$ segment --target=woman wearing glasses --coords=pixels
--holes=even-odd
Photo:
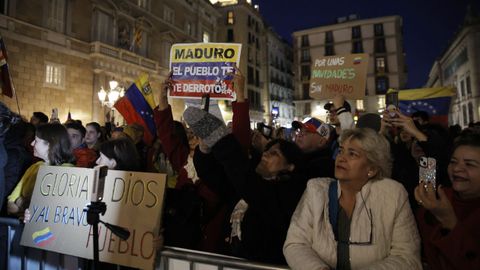
[[[408,196],[401,184],[388,178],[391,170],[391,161],[389,144],[385,138],[372,130],[359,128],[344,131],[340,138],[340,148],[335,164],[335,179],[325,178],[318,178],[310,180],[307,188],[293,215],[284,247],[284,254],[288,263],[293,269],[421,269],[420,256],[420,241],[414,218],[409,205]]]

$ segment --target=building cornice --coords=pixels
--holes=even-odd
[[[365,19],[360,19],[348,21],[342,23],[338,23],[326,25],[305,29],[299,30],[292,33],[292,36],[295,37],[313,33],[317,32],[319,33],[329,31],[342,30],[340,29],[350,28],[354,26],[363,25],[368,25],[377,23],[394,22],[399,21],[401,25],[402,18],[398,15],[394,15],[388,16],[373,18]]]

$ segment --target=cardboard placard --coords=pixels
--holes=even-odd
[[[239,67],[241,48],[241,44],[229,43],[190,43],[188,44],[176,44],[172,45],[170,55],[170,70],[172,71],[173,91],[169,92],[169,97],[182,98],[192,98],[201,99],[203,95],[209,94],[211,99],[216,100],[235,100],[236,96],[234,91],[232,82],[233,76],[226,75],[233,72],[235,65]]]
[[[31,218],[24,228],[21,241],[23,245],[89,259],[93,259],[93,233],[90,226],[87,222],[87,213],[83,210],[91,200],[94,173],[94,169],[55,166],[41,166],[38,173],[29,209],[31,214]],[[100,261],[145,269],[153,269],[156,252],[152,240],[158,236],[166,181],[166,175],[162,174],[109,170],[105,182],[103,202],[108,206],[105,215],[99,218],[105,222],[127,228],[130,232],[130,236],[125,242],[107,230],[104,225],[99,224],[99,239]]]
[[[342,95],[347,99],[361,99],[365,96],[366,82],[369,54],[351,54],[349,55],[324,56],[312,57],[312,61],[310,81],[310,96],[315,99],[328,99],[333,97],[336,95]]]

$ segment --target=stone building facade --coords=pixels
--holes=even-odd
[[[407,76],[402,31],[402,18],[398,16],[393,16],[365,19],[358,19],[356,15],[338,18],[337,23],[293,32],[295,87],[295,97],[296,117],[301,118],[308,116],[314,116],[325,120],[326,114],[323,106],[327,100],[312,100],[309,96],[310,85],[309,83],[310,75],[311,55],[341,55],[355,53],[369,53],[366,88],[366,97],[362,100],[350,101],[352,106],[357,108],[361,112],[377,112],[385,107],[385,93],[389,88],[404,89],[407,80]]]
[[[171,45],[178,42],[216,41],[217,23],[220,14],[208,0],[120,0],[116,1],[106,0],[6,0],[0,10],[0,32],[7,47],[9,68],[16,91],[21,114],[28,118],[34,111],[41,111],[49,115],[53,108],[58,108],[60,120],[64,121],[69,110],[73,118],[88,122],[93,121],[104,122],[104,115],[108,108],[103,107],[98,99],[97,94],[101,87],[108,89],[108,81],[115,80],[126,88],[142,73],[149,74],[154,94],[168,73],[169,54]],[[183,100],[173,100],[174,116],[178,119],[184,108]],[[16,111],[17,101],[1,95],[0,100]]]
[[[240,66],[240,70],[246,78],[246,97],[248,97],[250,104],[250,117],[254,127],[255,122],[270,122],[269,99],[267,80],[267,53],[265,24],[259,10],[252,4],[251,0],[212,0],[216,8],[221,14],[221,18],[218,24],[218,42],[225,42],[242,43],[242,48]],[[227,102],[227,111],[229,110]]]
[[[426,86],[427,87],[452,86],[456,88],[456,95],[452,98],[452,102],[449,117],[449,124],[458,124],[463,127],[467,127],[469,123],[480,121],[480,23],[480,17],[476,16],[471,9],[470,9],[461,28],[456,34],[453,40],[445,51],[432,66]]]
[[[267,69],[269,78],[267,79],[269,92],[269,106],[268,108],[271,115],[273,124],[279,126],[290,127],[295,114],[295,109],[293,101],[294,88],[293,81],[293,51],[291,45],[289,44],[271,29],[268,29],[267,33],[268,63]]]

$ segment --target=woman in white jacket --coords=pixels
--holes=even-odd
[[[421,269],[420,254],[420,240],[415,221],[410,208],[407,193],[400,183],[387,178],[391,170],[391,161],[389,143],[384,137],[369,129],[351,129],[343,132],[340,138],[340,147],[335,166],[335,179],[327,178],[310,179],[306,190],[293,215],[284,247],[284,254],[290,267],[294,269],[410,269]]]

